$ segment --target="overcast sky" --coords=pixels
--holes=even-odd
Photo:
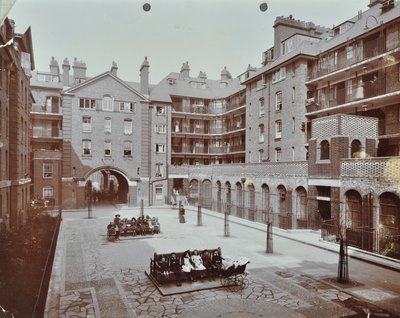
[[[257,67],[261,66],[262,52],[273,46],[273,24],[276,17],[293,15],[295,19],[313,22],[318,25],[330,27],[337,25],[357,15],[358,10],[366,10],[370,0],[167,0],[17,0],[8,17],[15,20],[17,33],[22,33],[31,25],[32,31],[35,62],[37,70],[48,71],[48,66],[52,56],[59,62],[60,68],[66,56],[72,64],[74,57],[87,63],[87,76],[95,76],[110,69],[113,60],[118,63],[118,77],[130,81],[139,81],[139,67],[147,55],[150,65],[150,82],[156,84],[170,72],[179,72],[183,62],[188,61],[191,69],[191,76],[196,76],[203,70],[210,79],[219,79],[221,71],[225,65],[233,76],[237,76],[245,70],[248,64]],[[260,9],[260,3],[268,3],[268,10],[263,13]],[[142,9],[145,3],[151,4],[151,10],[147,12]]]

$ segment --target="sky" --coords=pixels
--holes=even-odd
[[[139,69],[146,55],[150,64],[150,83],[156,84],[171,72],[179,72],[183,63],[188,61],[191,69],[190,76],[197,77],[200,71],[206,72],[208,79],[219,79],[221,70],[226,66],[234,77],[244,72],[249,64],[256,67],[261,67],[262,53],[273,46],[274,22],[276,17],[293,15],[293,18],[328,27],[339,24],[357,15],[358,10],[366,11],[370,0],[68,0],[17,0],[7,17],[15,20],[17,33],[23,33],[31,25],[36,70],[48,71],[52,55],[58,61],[60,68],[65,57],[72,63],[75,57],[85,62],[87,67],[87,76],[92,77],[111,69],[113,60],[118,64],[118,75],[122,80],[139,82]],[[268,10],[260,11],[261,3],[267,3]],[[142,8],[147,2],[152,8],[147,12]]]

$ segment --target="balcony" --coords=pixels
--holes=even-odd
[[[48,114],[50,115],[54,114],[55,115],[62,115],[61,109],[58,104],[53,104],[48,106],[37,104],[33,104],[32,107],[32,113]]]
[[[35,138],[62,138],[62,131],[58,129],[53,128],[41,127],[33,127],[32,137]]]
[[[219,147],[211,146],[208,147],[204,146],[191,146],[173,145],[172,148],[172,154],[185,154],[190,155],[188,154],[205,155],[210,155],[231,154],[237,152],[244,152],[245,150],[245,146],[243,145],[233,145],[231,146],[228,142],[224,145]]]
[[[319,63],[308,73],[309,81],[305,84],[312,85],[319,84],[322,82],[333,81],[343,76],[343,71],[362,72],[367,67],[380,67],[381,60],[396,54],[400,53],[400,48],[398,47],[387,49],[386,46],[386,38],[382,36],[380,37],[378,33],[376,33],[358,42],[356,46],[349,46],[345,51],[345,48],[330,53],[324,60],[320,58]]]
[[[346,87],[346,83],[342,82],[334,86],[330,87],[330,92],[319,90],[315,99],[315,102],[305,104],[308,115],[314,115],[325,112],[329,112],[331,114],[337,113],[348,107],[352,107],[352,112],[359,107],[357,111],[364,111],[373,108],[378,108],[383,105],[397,101],[400,93],[398,85],[391,85],[384,77],[380,77],[369,74],[362,77],[362,79],[358,82]]]
[[[341,162],[341,177],[348,179],[365,179],[369,180],[374,179],[381,182],[392,184],[399,184],[400,180],[400,157],[374,157],[376,158],[354,159],[343,159]]]

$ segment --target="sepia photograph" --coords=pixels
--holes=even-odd
[[[340,318],[400,317],[400,0],[0,0],[0,318]]]

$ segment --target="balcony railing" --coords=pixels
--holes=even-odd
[[[352,65],[377,56],[386,52],[385,44],[386,38],[384,37],[377,37],[365,40],[359,43],[360,48],[354,48],[353,53],[349,54],[344,50],[338,51],[335,57],[333,51],[322,68],[320,65],[319,67],[314,69],[309,75],[310,79],[314,79],[328,74]]]
[[[238,145],[234,146],[226,145],[220,147],[216,147],[210,146],[211,147],[189,146],[185,146],[179,145],[177,146],[172,146],[172,153],[175,154],[181,153],[192,154],[217,155],[215,154],[227,154],[237,152],[241,152],[245,151],[245,146],[243,145]]]
[[[39,127],[33,127],[32,136],[35,138],[61,138],[62,136],[62,131],[60,130],[51,129],[47,128]]]
[[[351,85],[351,87],[345,87],[344,84],[340,88],[336,88],[336,90],[331,86],[331,92],[321,93],[320,91],[315,100],[307,99],[305,104],[307,112],[310,112],[340,105],[356,101],[360,101],[377,96],[383,95],[398,91],[398,87],[395,85],[386,85],[386,79],[382,77],[372,79],[366,79],[358,83]]]
[[[221,107],[214,107],[212,104],[200,106],[195,104],[191,105],[184,105],[175,103],[173,107],[173,112],[180,112],[198,114],[211,114],[209,115],[223,114],[230,111],[234,110],[243,106],[245,106],[245,100],[243,99],[244,100],[240,103],[227,103]]]
[[[349,159],[342,159],[341,164],[341,178],[348,178],[352,179],[356,178],[367,179],[379,179],[380,181],[393,182],[400,182],[400,157],[387,157],[383,158]]]
[[[46,105],[33,104],[32,107],[32,112],[38,113],[49,114],[62,114],[61,111],[60,107],[58,105],[44,106]]]

